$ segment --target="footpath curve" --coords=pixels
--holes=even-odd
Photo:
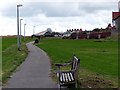
[[[52,80],[50,76],[50,72],[51,66],[49,58],[45,52],[36,46],[32,44],[34,43],[31,42],[26,44],[29,51],[28,55],[26,59],[20,66],[16,71],[11,77],[8,81],[6,85],[5,84],[4,88],[57,88],[57,84]]]

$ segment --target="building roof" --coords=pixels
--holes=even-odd
[[[120,12],[112,12],[112,20],[115,20],[120,17]]]
[[[36,34],[37,35],[43,35],[48,31],[43,31]]]

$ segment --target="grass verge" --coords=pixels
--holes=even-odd
[[[113,87],[117,87],[118,83],[118,43],[117,41],[109,40],[68,40],[56,39],[50,38],[52,39],[45,39],[41,40],[40,44],[38,46],[44,50],[44,51],[48,53],[48,54],[51,59],[52,64],[57,63],[64,63],[69,61],[73,55],[74,54],[81,59],[81,64],[82,71],[80,68],[79,79],[80,87],[82,84],[82,87],[90,87],[94,88],[99,87],[104,88]],[[89,85],[89,80],[91,84],[92,82],[96,84],[96,85],[93,84]],[[100,80],[96,82],[96,78]],[[108,82],[110,82],[109,86],[108,83]],[[95,83],[99,82],[98,84]],[[86,81],[86,85],[85,83]],[[53,68],[54,70],[54,67]]]
[[[3,51],[2,54],[3,58],[2,56],[2,79],[3,85],[8,79],[9,77],[10,79],[10,76],[13,72],[25,59],[27,57],[28,51],[26,46],[24,42],[21,46],[21,51],[18,51],[18,50],[15,44],[12,45]]]
[[[25,44],[28,42],[32,41],[34,40],[29,37],[26,37],[24,42],[24,38],[22,36],[22,43],[21,48],[20,46],[21,51],[18,51],[17,44],[17,37],[15,36],[10,36],[6,37],[6,36],[2,38],[0,39],[2,39],[1,42],[1,47],[2,45],[1,51],[2,55],[1,59],[2,67],[1,65],[2,69],[1,67],[2,74],[1,74],[2,76],[0,77],[2,81],[3,84],[9,79],[12,74],[20,64],[24,61],[27,56],[28,52],[27,48]]]

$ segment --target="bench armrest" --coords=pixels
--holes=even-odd
[[[70,63],[57,63],[54,65],[59,67],[62,66],[66,66],[71,65],[71,61]]]

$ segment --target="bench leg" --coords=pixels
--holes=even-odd
[[[75,84],[75,88],[78,88],[78,80]]]
[[[75,88],[79,87],[78,86],[77,82],[75,85]]]
[[[59,90],[60,90],[61,87],[58,83],[58,86]]]

